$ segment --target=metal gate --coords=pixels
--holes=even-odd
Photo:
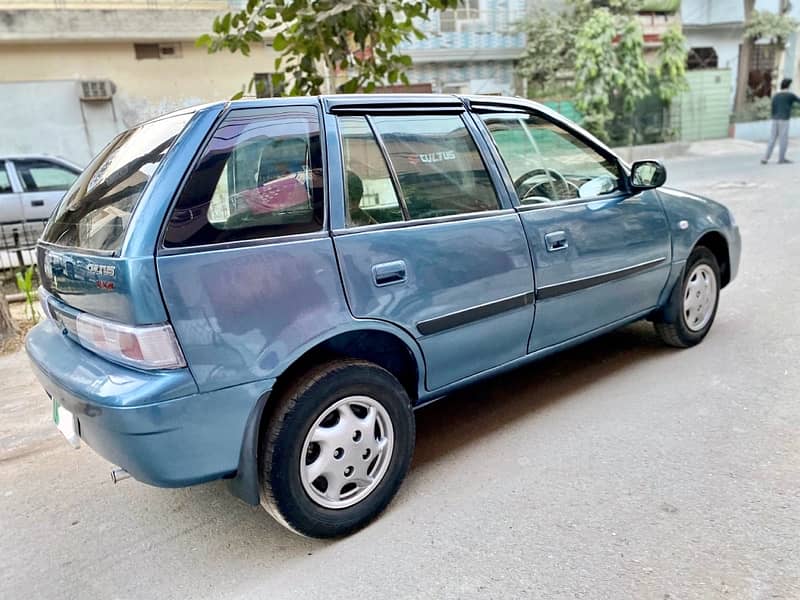
[[[689,90],[680,95],[673,103],[671,110],[671,128],[678,132],[680,141],[693,141],[729,137],[730,111],[732,92],[732,74],[730,69],[703,69],[687,71]]]

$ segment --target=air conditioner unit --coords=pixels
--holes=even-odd
[[[107,101],[111,99],[115,91],[115,87],[112,81],[108,80],[85,80],[80,82],[80,100],[89,102],[94,101]]]

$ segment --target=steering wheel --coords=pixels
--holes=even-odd
[[[579,198],[579,189],[577,185],[569,181],[559,172],[550,168],[546,169],[538,168],[525,173],[514,181],[514,186],[517,191],[520,201],[533,197],[545,198],[551,201],[561,200],[570,197]],[[574,192],[571,196],[567,196],[570,187]]]

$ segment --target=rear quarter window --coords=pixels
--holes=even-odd
[[[164,247],[186,247],[315,232],[321,230],[324,218],[322,155],[318,112],[307,105],[231,110],[213,135],[179,197],[170,217],[164,239]]]
[[[127,228],[136,205],[156,169],[194,113],[187,112],[166,117],[140,125],[119,135],[98,154],[75,182],[66,194],[44,232],[43,240],[57,245],[99,251],[117,252],[121,247]]]

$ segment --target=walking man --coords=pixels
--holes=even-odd
[[[773,95],[771,107],[772,129],[765,157],[761,161],[762,164],[767,164],[777,140],[779,144],[779,158],[778,162],[783,164],[792,162],[786,158],[788,142],[790,120],[792,107],[795,102],[800,103],[800,97],[789,90],[792,80],[787,78],[782,80],[780,84],[780,91]]]

